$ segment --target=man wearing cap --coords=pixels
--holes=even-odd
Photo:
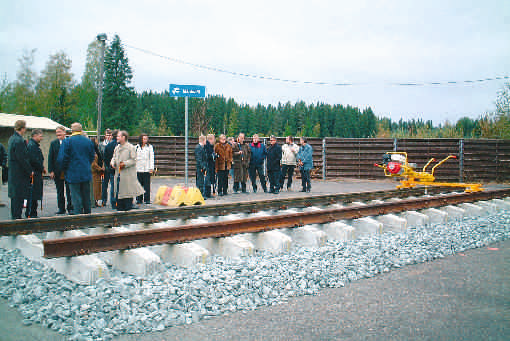
[[[275,136],[271,134],[270,139],[270,144],[267,150],[267,166],[268,176],[270,184],[270,193],[277,194],[279,193],[280,185],[279,186],[280,172],[280,166],[282,155],[282,147],[278,144]]]

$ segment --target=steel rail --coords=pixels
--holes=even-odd
[[[210,223],[163,228],[147,229],[135,231],[49,240],[43,240],[44,258],[76,256],[106,251],[122,250],[167,243],[177,243],[200,239],[215,237],[223,237],[241,233],[253,233],[276,229],[297,227],[309,224],[327,223],[345,219],[353,219],[370,216],[443,206],[510,196],[510,189],[458,194],[412,199],[406,199],[396,202],[388,202],[377,204],[347,207],[264,217],[250,218]]]
[[[452,191],[452,188],[417,188],[413,189],[348,193],[325,195],[318,195],[294,198],[273,199],[254,201],[242,201],[234,203],[213,204],[211,205],[134,210],[123,212],[112,212],[35,218],[0,222],[0,236],[18,235],[57,231],[64,231],[90,227],[107,226],[118,226],[126,224],[143,223],[153,223],[173,219],[188,219],[203,216],[224,215],[229,213],[252,212],[259,210],[281,209],[291,207],[300,207],[329,204],[340,202],[347,202],[378,199],[382,200],[396,197],[401,198]]]

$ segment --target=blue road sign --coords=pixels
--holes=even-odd
[[[182,85],[170,84],[169,90],[170,94],[170,96],[175,97],[195,97],[204,98],[205,96],[205,90],[206,90],[205,86],[193,85]]]

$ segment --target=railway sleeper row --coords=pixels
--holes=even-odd
[[[0,238],[0,247],[7,249],[19,249],[26,258],[43,263],[75,282],[82,284],[93,284],[100,278],[109,278],[110,266],[124,272],[140,276],[144,276],[158,270],[163,261],[185,266],[206,262],[210,255],[219,255],[227,257],[251,256],[257,249],[276,253],[288,251],[294,243],[303,246],[313,248],[321,247],[329,239],[338,241],[355,239],[368,235],[381,234],[388,231],[406,232],[408,228],[412,228],[461,219],[467,216],[481,216],[495,213],[499,210],[510,210],[510,198],[504,198],[445,206],[438,208],[429,208],[417,211],[407,211],[396,214],[384,214],[376,216],[330,222],[323,224],[314,224],[255,233],[248,233],[225,237],[203,239],[185,243],[156,245],[148,247],[138,247],[134,244],[132,249],[80,255],[79,250],[76,257],[45,258],[42,239],[76,237],[88,235],[133,231],[140,229],[168,227],[182,225],[184,221],[177,219],[156,223],[150,227],[142,224],[132,224],[119,227],[99,227],[86,229],[15,236],[5,236]],[[253,214],[237,213],[212,217],[201,217],[187,220],[185,224],[207,224],[212,219],[218,222],[235,220],[239,219],[291,214],[300,212],[325,210],[317,205],[305,208],[294,208],[275,211],[261,211]],[[348,205],[360,206],[381,203],[378,199],[367,202],[353,202]],[[341,208],[342,204],[334,204],[325,208]],[[403,200],[395,198],[389,201]]]

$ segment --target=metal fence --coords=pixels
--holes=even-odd
[[[510,140],[485,139],[412,139],[370,138],[309,138],[308,142],[313,148],[314,169],[311,174],[315,178],[330,179],[341,178],[380,179],[384,177],[382,170],[375,167],[373,163],[380,163],[385,152],[390,151],[404,151],[408,153],[409,162],[416,163],[418,168],[422,168],[430,158],[442,159],[451,154],[456,155],[458,159],[451,159],[436,169],[435,175],[438,181],[455,181],[468,182],[472,181],[491,182],[505,182],[510,181]],[[159,175],[184,176],[185,168],[185,139],[181,136],[154,136],[149,139],[155,150],[156,166]],[[199,139],[192,137],[189,141],[189,176],[193,178],[195,168],[194,149]],[[284,143],[285,138],[278,138],[278,143]],[[130,141],[135,142],[136,137],[132,137]]]

